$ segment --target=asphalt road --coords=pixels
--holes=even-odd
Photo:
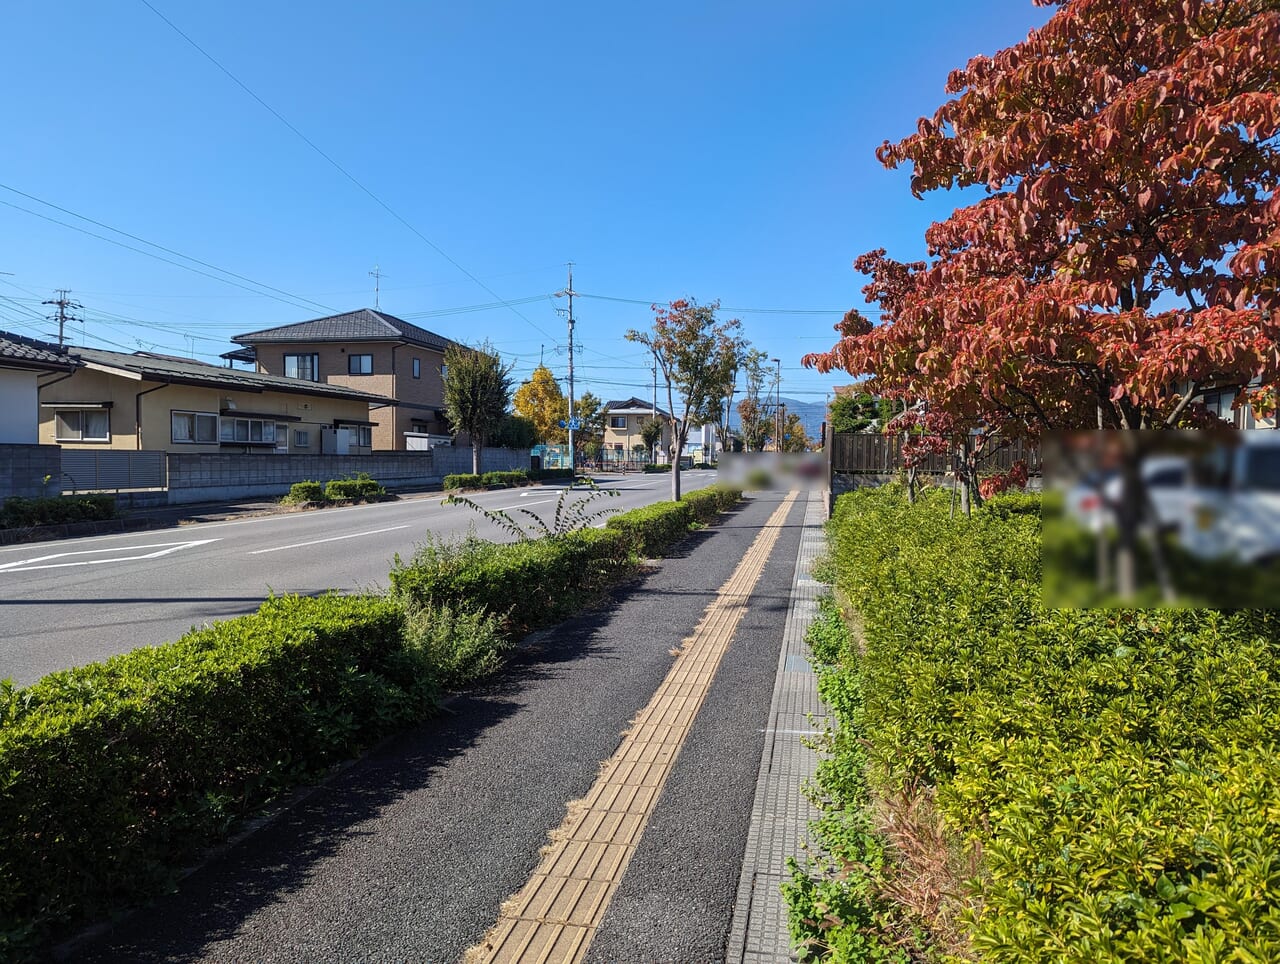
[[[569,621],[518,651],[497,684],[457,699],[451,713],[404,733],[329,781],[274,822],[203,866],[171,893],[77,948],[72,959],[90,961],[455,961],[493,925],[501,902],[520,888],[539,861],[539,849],[564,816],[565,804],[584,795],[635,713],[642,708],[672,665],[671,649],[688,635],[780,500],[777,493],[756,495],[718,526],[693,535],[679,553],[616,594],[612,605]],[[590,951],[591,961],[722,961],[744,849],[804,507],[795,505]]]
[[[467,507],[443,505],[439,494],[396,502],[187,525],[135,533],[0,548],[0,676],[25,686],[49,672],[95,661],[142,646],[172,641],[194,626],[254,610],[270,594],[348,591],[384,587],[395,554],[408,558],[427,537],[453,539],[469,533],[500,541],[512,538]],[[599,480],[602,486],[619,490],[619,497],[598,499],[592,506],[620,512],[670,497],[668,476],[632,476]],[[541,486],[478,494],[473,500],[489,509],[527,509],[545,518],[554,512],[563,487]],[[714,472],[684,472],[681,485],[687,492],[715,482]]]

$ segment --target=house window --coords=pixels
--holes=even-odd
[[[222,417],[220,439],[222,443],[237,444],[274,444],[276,440],[276,426],[274,422],[256,418],[242,418]]]
[[[440,365],[440,372],[442,380],[447,379],[448,371],[447,365]]]
[[[372,448],[372,430],[370,426],[360,426],[358,434],[358,446]]]
[[[218,442],[219,420],[217,414],[195,412],[171,411],[171,439],[176,444],[211,444]]]
[[[284,372],[286,377],[314,381],[319,381],[318,366],[318,354],[314,353],[306,354],[284,354]]]
[[[294,448],[309,448],[309,430],[294,430]]]
[[[55,412],[55,438],[59,441],[110,441],[109,420],[109,412],[105,409],[99,410],[59,410]]]
[[[373,357],[372,354],[350,354],[348,357],[348,373],[354,375],[367,375],[372,374],[373,367],[372,362]]]
[[[421,376],[421,360],[416,357],[412,359],[412,377],[418,380]]]
[[[627,426],[627,420],[626,416],[610,416],[609,423],[610,428],[615,429],[621,429],[625,430]]]

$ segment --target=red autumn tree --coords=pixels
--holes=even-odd
[[[1036,434],[1047,428],[1153,428],[1202,423],[1211,417],[1198,401],[1207,391],[1237,390],[1239,403],[1273,411],[1280,322],[1275,316],[1280,274],[1280,65],[1280,2],[1263,0],[1061,0],[1051,20],[1021,43],[990,57],[978,56],[948,78],[949,99],[910,136],[877,152],[885,166],[911,165],[913,194],[958,187],[985,187],[985,196],[926,230],[928,261],[902,264],[875,250],[854,262],[871,280],[863,291],[882,311],[882,324],[872,327],[853,312],[836,327],[841,339],[829,352],[804,356],[804,365],[872,376],[866,390],[911,402],[924,437],[957,443]]]

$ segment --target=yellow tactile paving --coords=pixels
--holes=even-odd
[[[504,904],[498,921],[481,944],[468,951],[468,962],[530,962],[564,964],[581,960],[634,851],[651,812],[743,615],[797,493],[791,492],[776,509],[676,655],[674,665],[645,708],[639,712],[611,758],[603,763],[599,778],[582,800],[570,804],[564,822],[553,832],[540,864],[524,887]]]

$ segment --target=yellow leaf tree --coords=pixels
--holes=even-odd
[[[567,442],[567,432],[557,424],[568,417],[568,403],[550,369],[540,365],[533,372],[529,380],[525,382],[516,390],[513,400],[515,412],[533,422],[539,438],[543,443],[552,444]]]

